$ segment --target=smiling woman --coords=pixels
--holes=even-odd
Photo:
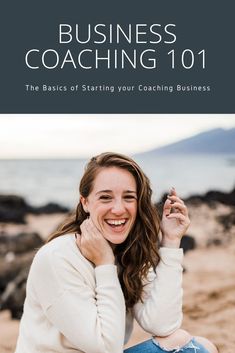
[[[124,169],[122,169],[115,167],[110,167],[100,171],[95,180],[93,188],[87,198],[81,197],[81,201],[85,210],[91,215],[91,219],[98,229],[100,229],[104,237],[113,244],[119,244],[124,242],[131,230],[136,218],[137,208],[137,195],[136,184],[134,176]]]
[[[74,214],[53,234],[49,237],[48,242],[37,252],[31,267],[27,284],[27,292],[17,345],[16,353],[36,352],[41,353],[55,352],[62,353],[80,352],[93,353],[122,353],[132,331],[134,317],[144,330],[152,334],[152,339],[125,350],[125,353],[149,352],[156,353],[181,351],[185,353],[197,352],[202,353],[218,353],[215,348],[207,339],[194,338],[187,332],[180,329],[182,318],[182,249],[179,249],[179,244],[189,225],[188,210],[173,188],[164,205],[161,222],[151,199],[152,193],[149,180],[138,165],[131,158],[115,153],[104,153],[90,159],[80,183],[80,201]]]

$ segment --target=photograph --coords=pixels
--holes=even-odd
[[[0,115],[0,118],[0,336],[0,353],[55,352],[118,353],[161,352],[211,352],[232,353],[234,348],[235,284],[235,224],[234,220],[235,200],[235,115],[85,115],[22,115]]]

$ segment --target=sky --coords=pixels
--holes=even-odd
[[[35,158],[88,158],[98,153],[106,151],[111,151],[129,154],[133,154],[150,150],[197,134],[204,131],[220,127],[227,129],[235,127],[235,115],[226,115],[222,114],[218,115],[169,115],[165,114],[139,115],[117,115],[113,114],[99,115],[54,115],[50,114],[38,115],[20,114],[22,115],[0,115],[0,159]]]

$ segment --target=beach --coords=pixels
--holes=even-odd
[[[234,206],[227,205],[215,202],[212,206],[202,202],[197,203],[193,202],[188,204],[191,222],[188,232],[196,241],[196,248],[186,252],[183,265],[185,270],[183,277],[184,301],[183,307],[184,315],[183,324],[182,328],[186,329],[193,335],[206,337],[215,343],[218,347],[221,353],[234,353],[235,347],[235,339],[234,335],[235,325],[235,227],[232,222],[229,226],[224,220],[234,214]],[[12,236],[22,232],[33,232],[37,231],[44,240],[66,216],[62,213],[58,214],[53,214],[42,215],[28,214],[26,217],[26,224],[0,223],[0,231]],[[15,346],[18,332],[19,320],[11,319],[10,310],[0,311],[0,353],[13,353]],[[151,336],[135,324],[134,331],[128,344],[128,347],[142,341]]]

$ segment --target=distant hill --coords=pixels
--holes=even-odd
[[[145,153],[149,155],[154,154],[235,154],[235,128],[227,130],[220,128],[210,130],[182,140],[153,150]]]

